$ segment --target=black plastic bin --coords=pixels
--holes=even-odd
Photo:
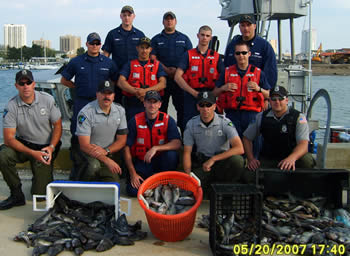
[[[256,232],[254,235],[255,243],[260,243],[261,235],[262,198],[262,194],[255,185],[235,184],[212,184],[212,190],[210,194],[210,217],[209,240],[210,245],[213,255],[233,255],[233,251],[223,250],[219,247],[217,241],[218,239],[216,227],[216,219],[222,217],[235,213],[242,217],[244,221],[251,222],[255,225],[254,229]],[[254,238],[252,237],[246,241],[248,242]]]
[[[327,201],[327,207],[332,208],[349,208],[350,204],[349,199],[349,171],[345,169],[298,169],[294,171],[284,171],[277,169],[259,169],[257,177],[257,183],[262,189],[264,196],[277,196],[286,195],[290,193],[295,196],[305,199],[315,197],[325,197]],[[344,196],[345,193],[348,196]]]

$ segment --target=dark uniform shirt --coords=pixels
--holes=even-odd
[[[184,34],[176,30],[173,34],[168,34],[163,30],[162,32],[153,37],[151,42],[152,50],[152,54],[157,56],[157,59],[167,67],[176,67],[183,54],[192,48],[192,44],[189,38]]]
[[[180,139],[181,141],[181,137],[176,124],[175,120],[170,116],[169,115],[168,123],[167,138],[169,142],[174,139]],[[129,131],[126,145],[130,147],[135,143],[137,134],[136,123],[135,117],[133,117],[128,123],[128,129]],[[151,129],[156,120],[150,120],[146,118],[147,125],[151,131]]]
[[[110,79],[114,81],[118,80],[118,70],[116,66],[112,60],[101,54],[99,56],[95,57],[90,56],[86,53],[72,59],[65,68],[61,74],[65,79],[70,80],[75,76],[76,93],[77,97],[86,98],[95,98],[98,84],[101,81]]]
[[[276,84],[277,80],[277,65],[276,56],[274,51],[271,45],[264,39],[256,35],[252,40],[248,42],[250,46],[251,55],[249,58],[249,63],[259,68],[264,72],[271,87],[274,88]],[[225,53],[224,61],[225,67],[232,66],[230,65],[236,64],[236,60],[234,54],[235,50],[235,46],[238,41],[242,40],[242,36],[241,35],[234,37],[227,47]]]
[[[112,54],[112,58],[120,70],[129,60],[137,59],[138,55],[136,47],[140,39],[145,36],[143,32],[139,30],[134,27],[129,31],[124,30],[121,24],[120,26],[110,31],[107,36],[104,44],[102,50],[106,51]]]

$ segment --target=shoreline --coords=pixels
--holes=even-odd
[[[328,76],[326,75],[333,76],[333,75],[340,76],[350,76],[350,64],[312,64],[312,71],[313,76],[324,76],[322,75]],[[306,68],[308,68],[308,64],[304,64],[302,65]]]

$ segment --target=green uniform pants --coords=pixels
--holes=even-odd
[[[90,156],[83,152],[82,153],[83,157],[84,157],[87,164],[86,168],[85,169],[81,174],[80,180],[83,181],[93,181],[112,182],[120,182],[120,178],[118,173],[112,173],[105,164],[97,159]],[[115,153],[111,158],[115,161],[117,162],[115,158]]]
[[[210,172],[206,172],[202,170],[202,165],[205,161],[209,159],[209,157],[200,161],[196,160],[192,160],[192,170],[195,174],[201,181],[201,185],[203,190],[204,197],[208,198],[209,193],[210,189],[210,185],[214,183],[238,183],[242,174],[244,166],[244,160],[242,156],[238,155],[235,155],[220,161],[215,162],[212,167]]]
[[[51,165],[46,165],[36,160],[29,155],[21,152],[18,152],[11,148],[5,145],[1,145],[0,150],[0,169],[4,179],[11,190],[12,190],[21,186],[21,182],[16,168],[16,164],[25,162],[30,161],[31,170],[33,175],[31,192],[32,194],[45,195],[46,193],[46,185],[53,181],[53,160],[51,161]]]

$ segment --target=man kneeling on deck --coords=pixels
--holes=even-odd
[[[11,99],[4,111],[3,118],[3,129],[4,143],[0,149],[0,169],[5,180],[10,189],[11,193],[10,197],[0,203],[0,211],[25,204],[25,198],[21,188],[21,182],[16,169],[16,163],[22,163],[29,161],[33,175],[31,194],[46,195],[46,185],[53,180],[53,162],[59,149],[62,129],[61,113],[52,96],[44,92],[35,91],[35,82],[31,71],[27,70],[21,70],[16,75],[16,79],[15,86],[19,94]]]
[[[87,167],[82,169],[84,173],[78,174],[77,180],[90,181],[119,182],[119,175],[122,171],[115,159],[115,154],[122,149],[125,145],[128,131],[127,126],[125,112],[124,108],[119,104],[113,102],[115,94],[115,86],[111,80],[103,80],[99,83],[96,95],[97,99],[86,105],[78,114],[76,135],[78,136],[80,148],[86,161]]]
[[[247,166],[249,170],[253,171],[261,167],[268,168],[278,168],[282,170],[295,170],[295,168],[313,168],[315,164],[313,157],[308,151],[309,131],[308,124],[305,116],[297,110],[288,107],[288,92],[284,87],[276,86],[270,93],[270,102],[271,108],[258,114],[254,123],[250,124],[244,133],[243,142],[248,162]],[[259,160],[254,157],[252,149],[252,142],[258,134],[262,134],[263,140],[263,145]]]
[[[239,180],[243,171],[243,165],[244,161],[242,155],[244,152],[241,140],[232,122],[223,116],[215,113],[216,103],[216,99],[212,92],[206,91],[199,93],[197,100],[197,108],[200,114],[190,119],[186,126],[184,134],[184,144],[183,165],[186,173],[194,172],[200,178],[205,197],[208,195],[210,184],[215,182],[228,183],[237,183]],[[195,145],[197,149],[196,152],[192,152]]]
[[[128,122],[129,133],[126,146],[124,152],[125,163],[129,171],[126,188],[127,192],[130,196],[136,196],[139,187],[144,180],[149,177],[158,172],[172,170],[176,170],[179,160],[178,154],[177,150],[181,147],[181,138],[175,120],[165,113],[159,111],[162,103],[159,92],[152,90],[145,93],[144,103],[145,111],[137,114]]]

